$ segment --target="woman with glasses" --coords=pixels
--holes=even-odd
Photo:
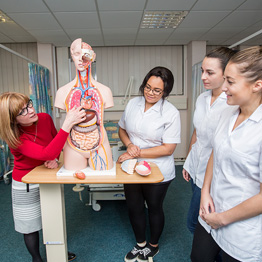
[[[21,181],[26,174],[36,167],[43,164],[48,168],[58,168],[57,160],[73,125],[85,120],[85,111],[80,108],[75,108],[67,113],[66,117],[61,129],[58,133],[50,116],[45,113],[36,114],[32,101],[26,96],[20,93],[8,92],[0,95],[0,137],[7,143],[14,158],[14,166],[12,174],[12,199],[14,223],[16,231],[23,234],[26,247],[31,255],[33,262],[43,262],[39,250],[39,231],[42,227],[41,222],[41,216],[39,190],[39,185],[35,184],[27,185]],[[69,253],[68,256],[69,261],[75,258],[74,253]]]
[[[154,257],[159,251],[158,243],[164,227],[164,221],[163,202],[168,188],[171,182],[175,177],[175,166],[173,154],[177,144],[180,143],[180,115],[178,110],[170,103],[165,99],[170,93],[173,87],[174,81],[173,74],[169,69],[162,67],[154,67],[145,77],[140,87],[140,92],[144,95],[130,100],[119,122],[119,134],[120,138],[127,148],[127,152],[121,155],[118,160],[120,162],[130,159],[137,158],[139,161],[144,160],[157,164],[164,177],[163,182],[155,184],[128,184],[124,185],[125,195],[128,208],[130,221],[133,228],[137,244],[134,247],[125,257],[125,261],[148,261],[148,257]],[[146,238],[146,223],[145,201],[147,202],[150,230],[151,234],[148,244]]]

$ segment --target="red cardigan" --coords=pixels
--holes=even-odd
[[[36,125],[29,126],[25,126],[21,127],[22,133],[20,137],[21,144],[17,149],[10,148],[11,153],[14,155],[14,168],[12,174],[12,178],[17,181],[21,181],[22,177],[36,167],[43,164],[47,160],[53,160],[59,157],[59,155],[62,150],[68,136],[68,133],[61,129],[57,134],[57,132],[52,119],[48,114],[44,113],[38,113],[37,132],[36,138],[35,140]]]

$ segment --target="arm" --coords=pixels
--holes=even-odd
[[[196,129],[194,129],[191,139],[187,155],[187,157],[190,151],[191,151],[192,145],[196,142],[197,138],[196,133]],[[188,182],[189,182],[191,178],[190,179],[190,174],[184,169],[182,170],[183,178]]]
[[[79,108],[74,108],[67,113],[66,118],[62,126],[62,127],[58,133],[54,138],[47,146],[43,146],[31,141],[27,140],[22,141],[22,145],[20,145],[18,149],[22,155],[24,155],[33,159],[44,160],[54,160],[60,153],[66,141],[68,135],[72,127],[76,124],[81,122],[85,120],[86,114],[84,110],[81,110],[81,107],[77,107]]]
[[[140,154],[140,149],[139,147],[134,145],[129,138],[129,137],[125,129],[122,129],[120,126],[119,128],[119,136],[124,145],[127,147],[127,153],[133,158],[138,157]]]
[[[205,175],[203,186],[201,192],[201,197],[199,214],[202,219],[205,220],[204,215],[207,214],[214,212],[215,212],[215,209],[213,201],[211,195],[210,197],[210,192],[211,184],[213,176],[213,150],[212,152],[208,162]]]
[[[238,205],[224,212],[220,213],[216,213],[206,214],[203,216],[205,221],[213,228],[217,229],[218,228],[232,223],[235,222],[243,220],[260,215],[261,213],[262,215],[262,183],[260,183],[260,192],[256,195],[244,201]]]
[[[159,158],[159,157],[172,155],[176,147],[176,144],[163,144],[160,146],[154,147],[146,149],[142,149],[141,148],[140,153],[137,157],[144,158]],[[125,152],[118,158],[118,162],[122,162],[128,159],[131,159],[136,158],[127,152]],[[132,147],[137,147],[134,145],[132,145]]]

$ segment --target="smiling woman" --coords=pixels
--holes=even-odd
[[[201,191],[200,216],[195,232],[191,256],[192,262],[214,262],[217,254],[222,250],[223,261],[242,262],[258,262],[262,261],[261,241],[262,237],[262,170],[261,166],[262,160],[262,117],[261,113],[262,107],[262,48],[258,46],[239,51],[231,58],[225,69],[225,82],[222,89],[227,95],[227,104],[236,106],[226,108],[218,120],[212,143],[213,151],[207,165],[204,183]]]
[[[148,261],[148,258],[156,255],[159,251],[158,243],[164,227],[164,220],[163,203],[167,191],[170,184],[175,177],[175,166],[173,154],[177,144],[180,143],[180,118],[179,111],[165,99],[169,94],[173,87],[174,80],[172,72],[168,69],[163,67],[154,67],[145,77],[140,87],[140,90],[143,96],[132,99],[128,104],[119,122],[119,136],[122,141],[127,147],[127,152],[121,155],[117,161],[122,162],[128,159],[137,159],[143,161],[153,162],[157,164],[164,177],[164,181],[157,184],[142,184],[124,185],[125,195],[129,212],[129,216],[133,229],[137,243],[133,249],[125,255],[125,261],[129,262],[137,260],[140,261]],[[151,236],[148,245],[146,241],[146,214],[144,208],[145,200],[148,206],[150,224]]]
[[[45,113],[36,114],[32,101],[26,96],[20,93],[8,92],[0,95],[0,136],[8,145],[14,157],[14,166],[12,174],[12,199],[14,223],[16,231],[23,234],[25,243],[28,250],[32,257],[32,261],[41,262],[42,260],[39,251],[39,230],[42,229],[39,190],[39,186],[35,184],[27,185],[20,181],[26,174],[36,167],[43,164],[48,168],[58,168],[57,160],[67,138],[70,130],[74,124],[81,122],[85,120],[85,112],[79,107],[69,111],[64,122],[62,127],[58,133],[50,116]],[[68,257],[72,259],[76,256],[70,252]]]

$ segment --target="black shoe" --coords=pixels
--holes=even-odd
[[[137,245],[129,252],[128,252],[124,259],[125,261],[126,262],[132,262],[136,261],[136,259],[140,253],[145,247],[141,247]]]
[[[70,252],[68,252],[68,261],[73,261],[76,257],[76,255],[74,253]]]
[[[149,257],[153,257],[152,258],[159,252],[159,247],[154,247],[149,244],[143,249],[142,249],[140,253],[137,258],[137,261],[142,262],[147,262]]]

